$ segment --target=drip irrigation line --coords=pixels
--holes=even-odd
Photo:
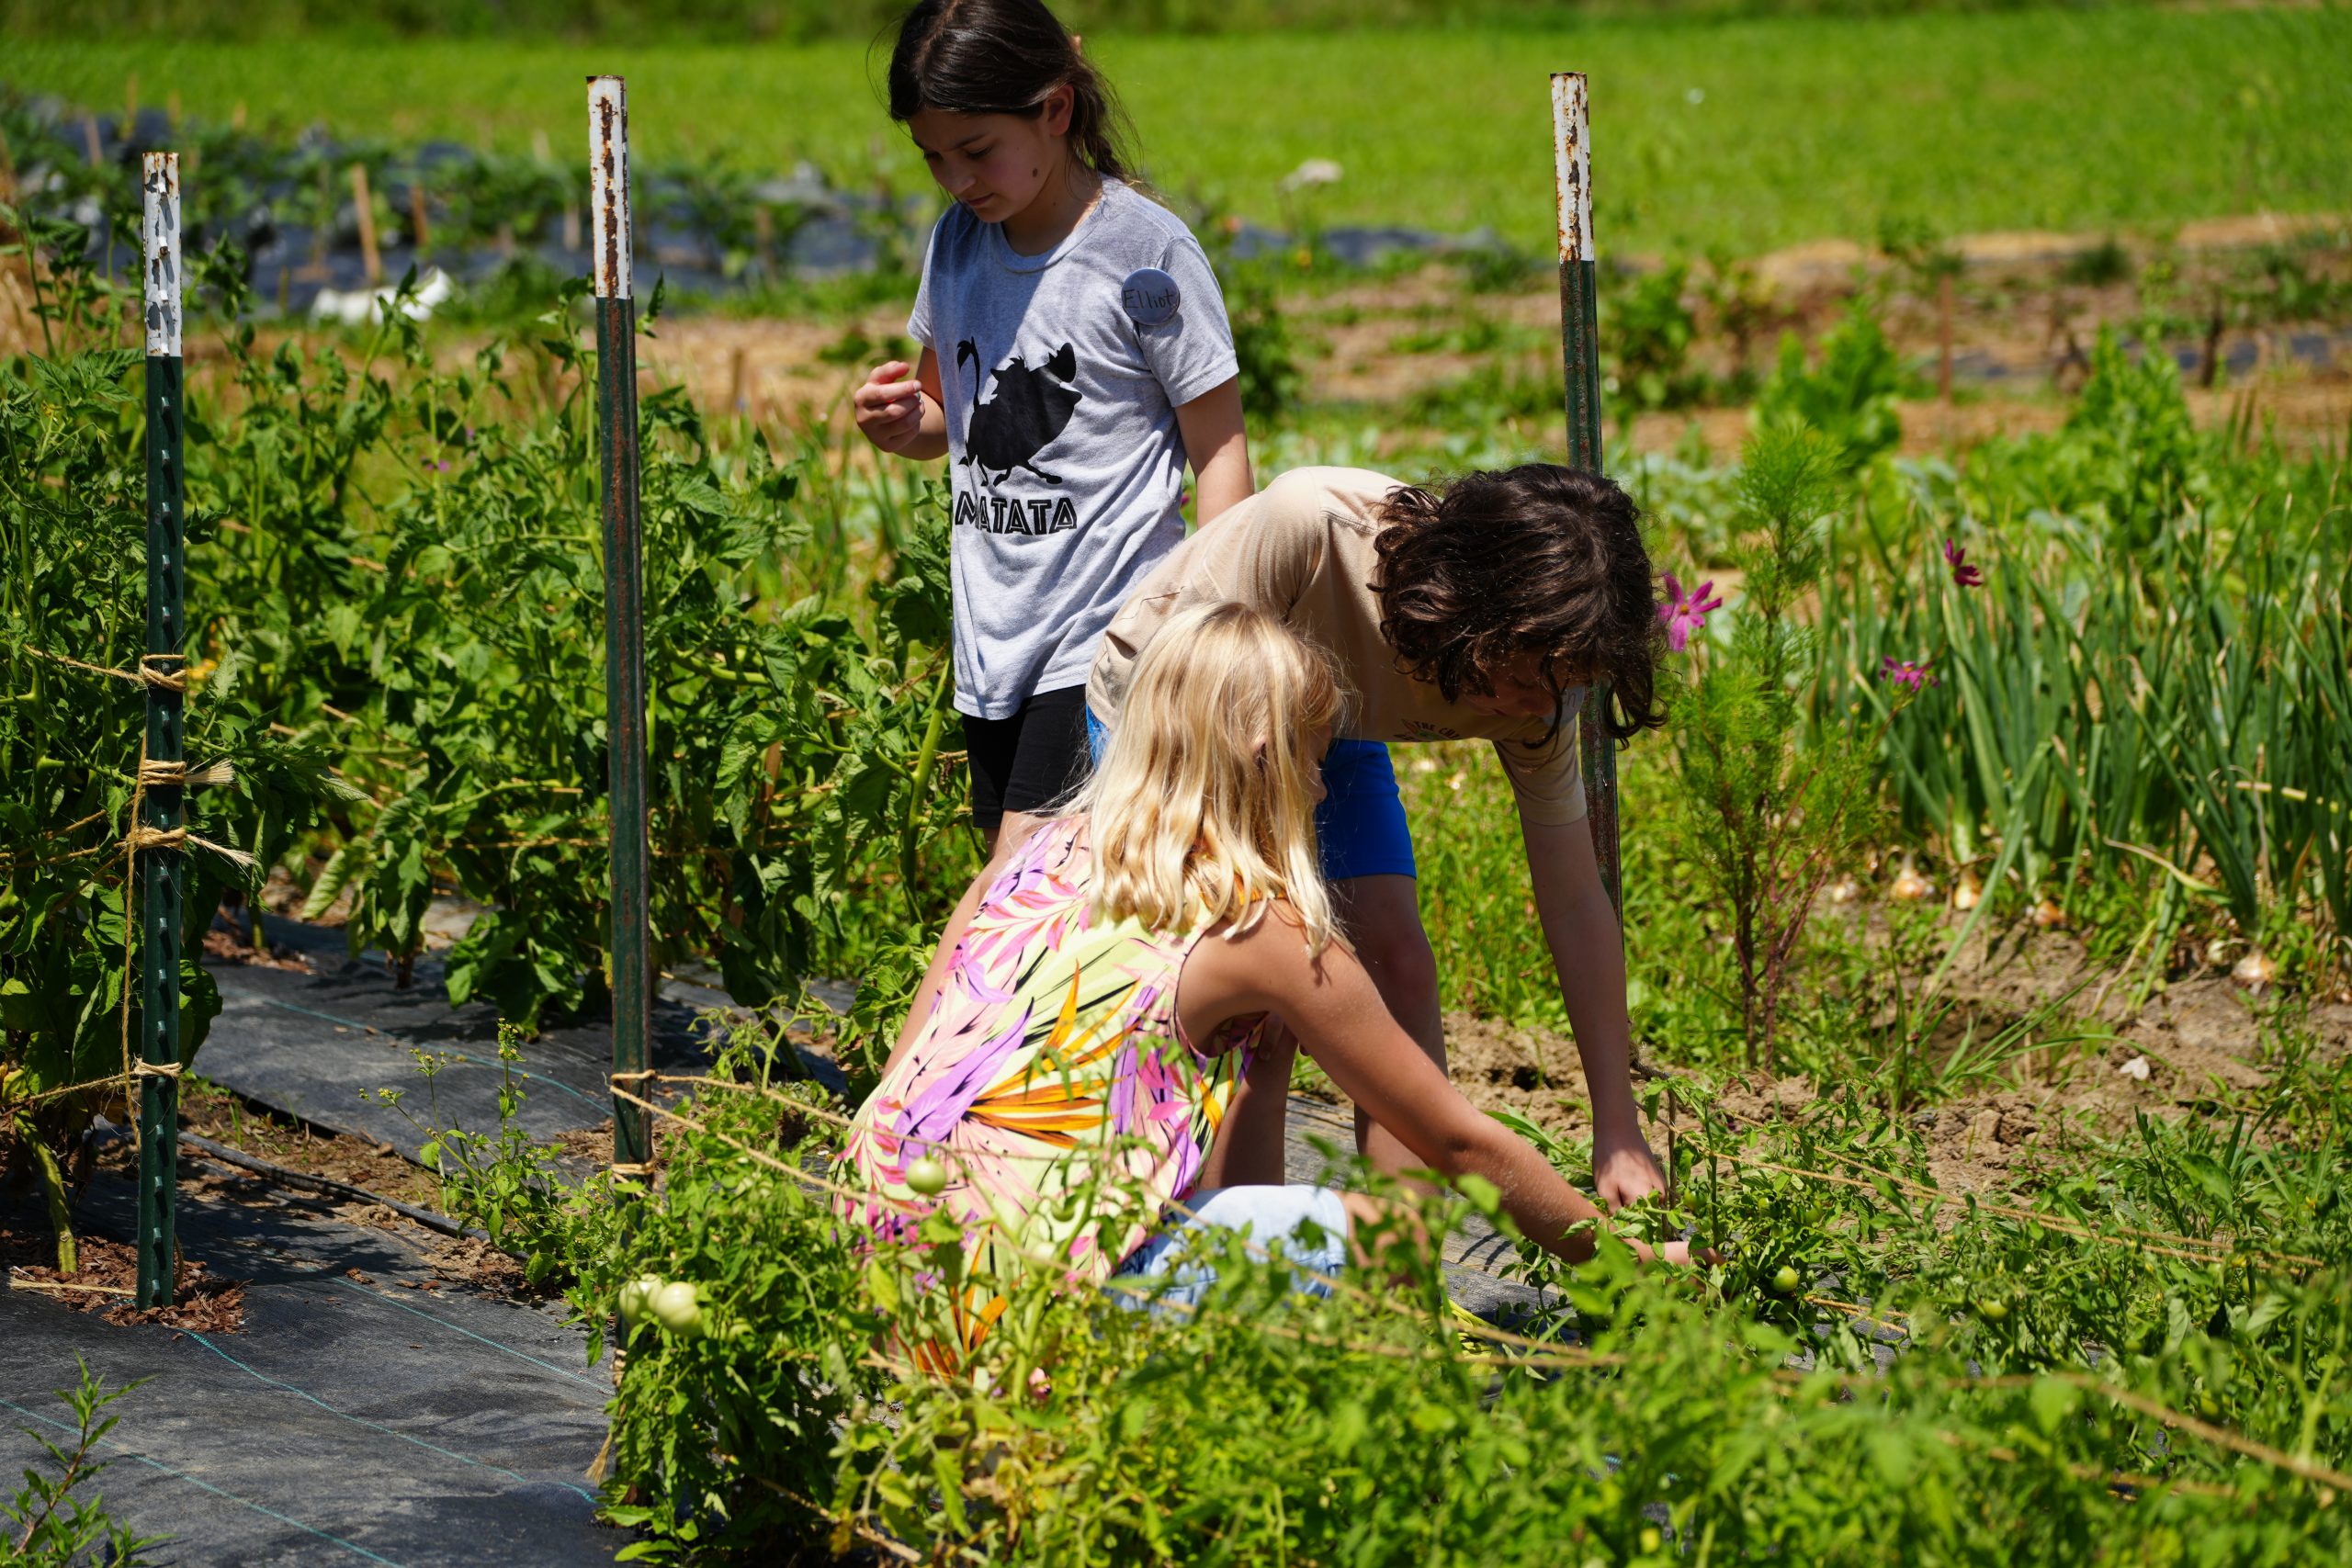
[[[244,1153],[184,1130],[179,1141],[206,1158],[249,1172],[282,1187],[380,1205],[424,1227],[456,1238],[491,1239],[487,1232],[463,1224],[437,1213],[388,1197],[355,1184],[298,1171]]]
[[[599,1500],[588,1492],[568,1482],[537,1482],[511,1469],[459,1454],[421,1438],[337,1408],[296,1385],[267,1375],[224,1351],[203,1333],[191,1329],[183,1332],[229,1364],[258,1381],[291,1393],[340,1418],[368,1428],[457,1461],[506,1476],[525,1485],[554,1484],[568,1489],[594,1506]]]
[[[335,1535],[183,1472],[131,1449],[119,1439],[101,1437],[100,1445],[118,1450],[121,1458],[134,1461],[168,1476],[302,1531],[374,1562],[386,1564],[388,1568],[406,1568],[403,1564]],[[12,1411],[67,1432],[77,1432],[75,1426],[36,1413],[1,1395],[0,1404]]]
[[[267,998],[266,1005],[388,1039],[395,1038],[380,1027],[366,1024],[331,1013],[275,998]],[[544,1083],[569,1094],[601,1111],[608,1109],[605,1104],[560,1079],[533,1073],[518,1066],[504,1066],[515,1077],[537,1083]],[[493,1066],[464,1052],[444,1050],[435,1053],[454,1061],[487,1067]]]

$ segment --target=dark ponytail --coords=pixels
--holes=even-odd
[[[925,109],[968,115],[1013,114],[1035,118],[1053,88],[1067,85],[1074,96],[1068,141],[1080,161],[1098,175],[1131,183],[1136,179],[1126,121],[1108,85],[1074,45],[1068,31],[1041,0],[920,0],[899,22],[888,73],[888,110],[893,119],[904,123]]]

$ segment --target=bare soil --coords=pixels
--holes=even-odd
[[[2139,287],[2128,277],[2105,283],[2070,282],[2067,269],[2107,243],[2102,236],[1996,232],[1954,241],[1965,269],[1953,293],[1952,351],[1957,359],[2003,370],[2001,383],[1962,383],[1955,400],[1924,399],[1904,406],[1905,452],[1916,455],[1962,448],[1990,436],[2054,429],[2066,412],[2061,394],[2078,385],[2100,325],[2131,323],[2141,308]],[[1375,279],[1284,302],[1300,338],[1309,405],[1392,405],[1498,364],[1529,376],[1556,374],[1557,291],[1543,278],[1514,293],[1475,295],[1442,263],[1404,276]],[[858,320],[820,322],[703,317],[673,323],[641,351],[645,376],[685,384],[704,407],[738,410],[758,422],[819,425],[829,444],[850,439],[845,396],[874,360],[899,351],[897,311],[879,309]],[[2289,361],[2283,327],[2227,327],[2216,341],[2222,358],[2252,351],[2259,368],[2235,388],[2189,387],[2191,412],[2205,426],[2245,416],[2292,446],[2335,441],[2352,416],[2352,347],[2319,367]],[[1757,259],[1758,317],[1743,345],[1710,329],[1694,348],[1694,361],[1715,376],[1768,370],[1777,336],[1786,329],[1808,337],[1826,330],[1845,309],[1859,278],[1887,274],[1887,261],[1852,242],[1822,242]],[[2250,247],[2313,236],[2338,243],[2308,264],[2331,276],[2352,267],[2340,219],[2293,220],[2261,214],[2185,226],[2170,248],[2138,240],[2120,243],[2134,270],[2161,259],[2177,272],[2174,288],[2185,310],[2225,288]],[[1630,432],[1637,450],[1673,448],[1694,428],[1711,453],[1729,454],[1747,433],[1747,410],[1729,406],[1639,415]],[[1937,353],[1944,326],[1936,295],[1886,278],[1883,321],[1900,352],[1914,359]],[[1502,329],[1503,345],[1476,352],[1398,349],[1407,333],[1436,337],[1482,321]],[[877,346],[850,364],[825,361],[861,336]],[[1397,428],[1388,435],[1398,446],[1425,440],[1429,433]]]
[[[2072,1033],[2087,1025],[2105,1038],[2020,1056],[1996,1085],[1910,1109],[1928,1143],[1930,1167],[1939,1183],[1953,1190],[1989,1190],[2019,1185],[2083,1141],[2126,1130],[2136,1113],[2172,1116],[2209,1113],[2242,1103],[2268,1082],[2255,996],[2221,968],[2203,966],[2176,976],[2142,1006],[2132,1006],[2126,986],[2094,969],[2081,942],[2064,931],[2021,929],[1973,939],[1955,966],[1949,992],[1981,1029],[1996,1028],[2083,986],[2052,1029]],[[1510,1110],[1565,1136],[1589,1136],[1589,1098],[1575,1045],[1564,1036],[1456,1012],[1446,1017],[1450,1077],[1482,1110]],[[1818,1085],[1803,1076],[1755,1073],[1724,1086],[1718,1103],[1735,1123],[1794,1117],[1838,1084]],[[2304,1021],[2323,1058],[2352,1055],[2352,999],[2333,996],[2313,1003]],[[1649,1134],[1659,1149],[1690,1112],[1669,1106]],[[1670,1077],[1678,1066],[1645,1051],[1644,1068]],[[1856,1085],[1868,1097],[1884,1094],[1882,1082]]]

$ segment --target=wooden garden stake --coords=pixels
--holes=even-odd
[[[372,288],[382,283],[382,266],[377,238],[368,177],[365,164],[354,163],[349,172],[367,284]]]
[[[1602,469],[1597,304],[1589,169],[1587,79],[1582,73],[1554,73],[1551,78],[1555,139],[1556,209],[1568,467],[1599,475]],[[1608,702],[1608,687],[1597,683],[1589,690],[1581,710],[1580,744],[1589,825],[1600,876],[1623,930],[1615,749],[1603,722]]]
[[[647,707],[643,663],[641,539],[625,82],[618,75],[588,78],[594,276],[598,360],[599,470],[605,544],[612,888],[610,952],[615,1084],[635,1089],[645,1084],[650,1071],[650,970],[646,773]],[[644,1110],[616,1095],[613,1171],[627,1177],[650,1173],[650,1122]]]
[[[136,1305],[142,1308],[171,1304],[175,1288],[180,965],[185,850],[175,844],[140,844],[143,833],[175,834],[182,827],[184,784],[161,781],[182,773],[184,690],[175,678],[147,680],[145,730],[130,864],[141,879],[141,910],[136,964],[140,999],[132,1074],[137,1080],[139,1153]],[[184,441],[179,175],[176,153],[148,152],[142,158],[142,251],[147,464],[147,617],[144,670],[174,678],[184,666],[183,468]]]

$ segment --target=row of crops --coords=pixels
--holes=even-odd
[[[598,1006],[605,986],[606,885],[602,595],[587,372],[569,331],[546,331],[444,370],[399,312],[346,344],[265,346],[249,325],[224,330],[189,380],[187,752],[199,768],[228,762],[234,780],[193,795],[193,831],[257,857],[250,870],[196,852],[187,929],[201,932],[224,892],[258,898],[269,866],[291,866],[315,915],[342,901],[355,945],[380,949],[406,981],[435,893],[460,893],[487,910],[446,960],[451,998],[484,998],[517,1024]],[[802,975],[857,973],[914,933],[966,867],[949,829],[958,796],[937,765],[946,713],[944,540],[930,490],[877,491],[854,533],[820,465],[778,459],[763,437],[738,427],[722,442],[675,391],[645,399],[644,496],[656,963],[710,962],[746,1004],[790,995]],[[125,964],[120,844],[136,772],[141,686],[112,672],[135,668],[143,626],[143,465],[135,350],[108,347],[125,301],[97,272],[64,268],[46,279],[52,331],[74,349],[14,359],[0,387],[0,489],[6,494],[0,753],[14,783],[0,808],[0,948],[13,1099],[108,1075],[119,1054],[117,1010]],[[193,956],[183,972],[191,1056],[217,1004]],[[43,1135],[71,1143],[90,1106],[72,1098],[39,1111]],[[239,316],[241,280],[233,262],[203,274],[225,318]],[[548,305],[560,324],[578,290]]]
[[[936,1540],[1005,1562],[1881,1560],[2115,1556],[2127,1561],[2298,1562],[2347,1548],[2346,1081],[2298,1018],[2346,964],[2347,507],[2337,457],[2291,457],[2245,427],[2197,434],[2169,364],[2106,349],[2067,427],[1939,464],[1897,461],[1827,381],[1788,388],[1846,455],[1799,532],[1824,557],[1792,674],[1804,746],[1865,733],[1899,849],[1979,884],[1989,918],[2054,901],[2161,978],[2184,934],[2267,944],[2290,985],[2263,1022],[2267,1084],[2215,1117],[2159,1123],[2052,1176],[2031,1201],[1950,1204],[1934,1189],[1915,1098],[1837,1094],[1780,1122],[1736,1127],[1702,1076],[1674,1079],[1676,1206],[1647,1222],[1703,1235],[1732,1258],[1702,1292],[1609,1255],[1579,1272],[1526,1259],[1564,1304],[1521,1336],[1463,1335],[1429,1272],[1314,1305],[1244,1258],[1199,1313],[1148,1313],[1062,1292],[1051,1270],[1003,1282],[1012,1304],[969,1377],[942,1384],[876,1348],[933,1336],[956,1237],[858,1258],[814,1190],[840,1108],[786,1077],[767,1036],[745,1032],[668,1150],[663,1189],[624,1227],[605,1180],[561,1188],[539,1156],[486,1138],[447,1141],[448,1202],[479,1220],[483,1193],[537,1192],[493,1223],[599,1329],[641,1277],[692,1283],[693,1307],[634,1323],[612,1449],[614,1512],[663,1553]],[[603,624],[590,398],[575,288],[462,362],[397,311],[349,337],[272,341],[248,325],[243,258],[224,251],[190,280],[213,316],[190,365],[188,759],[235,767],[192,807],[198,834],[256,856],[252,871],[196,853],[189,929],[277,869],[406,976],[436,893],[484,906],[444,967],[452,999],[486,998],[517,1027],[598,1006],[605,979]],[[848,479],[824,446],[701,411],[674,388],[642,400],[656,963],[709,962],[741,1002],[789,998],[809,975],[861,976],[861,1031],[886,1021],[906,966],[970,869],[946,725],[944,516],[923,483]],[[125,952],[120,845],[137,773],[141,627],[142,440],[127,299],[66,243],[39,277],[48,348],[0,368],[0,1078],[8,1147],[71,1149],[96,1100],[24,1100],[115,1070]],[[1721,963],[1686,845],[1645,829],[1636,770],[1627,852],[1646,1055],[1709,1068],[1740,1033],[1738,987],[1688,983]],[[1756,581],[1758,519],[1736,469],[1627,460],[1666,566]],[[1497,821],[1438,827],[1429,847],[1430,922],[1449,979],[1528,943],[1509,856],[1476,852]],[[193,961],[181,976],[194,1056],[211,989]],[[1883,732],[1890,661],[1921,674]]]
[[[16,186],[51,244],[71,237],[86,244],[94,265],[128,268],[137,251],[137,150],[180,147],[191,171],[184,222],[192,250],[231,242],[243,258],[254,306],[264,311],[309,313],[322,290],[353,291],[432,265],[499,298],[587,269],[585,164],[543,146],[530,156],[503,155],[451,142],[339,139],[315,130],[293,138],[262,135],[237,125],[175,119],[159,107],[102,113],[16,92],[0,79],[0,179]],[[638,246],[678,288],[704,292],[774,284],[796,274],[904,268],[929,210],[889,191],[842,189],[807,164],[788,177],[759,178],[714,162],[650,166],[639,172]]]

